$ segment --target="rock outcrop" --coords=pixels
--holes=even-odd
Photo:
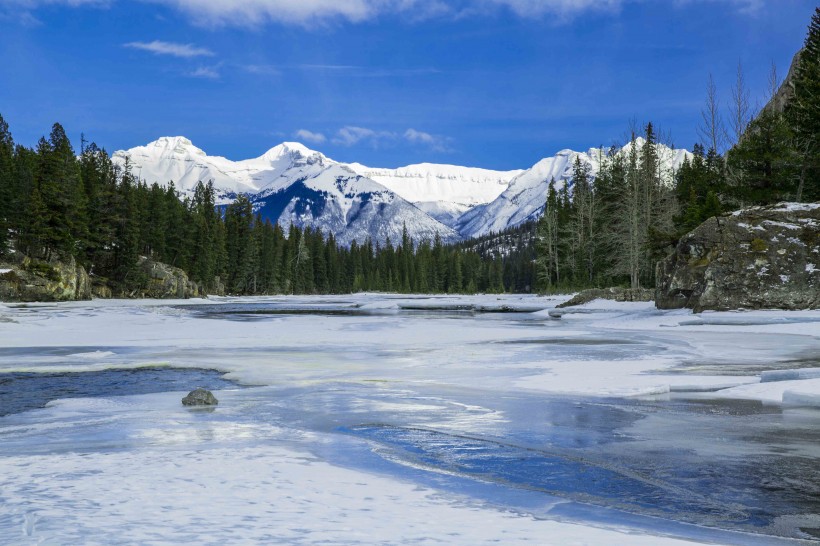
[[[707,220],[680,240],[673,255],[658,263],[656,273],[657,282],[655,299],[658,309],[692,308],[696,312],[708,310],[761,309],[781,309],[788,310],[820,308],[820,204],[781,203],[773,206],[750,208]]]
[[[182,269],[141,257],[139,263],[140,268],[147,278],[145,290],[141,291],[141,297],[162,299],[173,298],[183,299],[203,295],[198,284],[190,280],[186,272]]]
[[[0,301],[15,302],[24,302],[45,301],[49,302],[83,300],[92,299],[91,283],[88,275],[84,268],[76,263],[73,257],[62,260],[39,261],[18,253],[13,253],[0,263]]]
[[[794,56],[786,77],[775,93],[761,111],[771,111],[779,113],[784,112],[787,104],[794,96],[795,90],[794,80],[796,76],[797,67],[800,61],[803,50],[801,49]]]
[[[210,391],[202,388],[198,388],[192,391],[182,399],[182,404],[186,406],[211,406],[218,405],[218,401]]]
[[[562,308],[580,305],[587,303],[596,299],[603,299],[621,302],[645,302],[652,301],[655,296],[655,290],[639,288],[636,289],[613,287],[604,289],[590,289],[581,291],[569,300],[555,307]]]

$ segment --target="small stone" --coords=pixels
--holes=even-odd
[[[189,393],[189,394],[182,399],[182,404],[186,406],[210,406],[217,405],[218,401],[210,391],[202,388],[197,388]]]

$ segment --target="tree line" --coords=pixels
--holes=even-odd
[[[657,131],[650,122],[639,132],[633,128],[628,145],[599,151],[599,170],[594,179],[589,165],[577,159],[574,165],[571,185],[550,185],[543,212],[536,229],[536,278],[541,291],[563,291],[596,286],[626,285],[634,288],[655,286],[654,264],[668,253],[680,237],[712,216],[746,207],[785,201],[811,202],[820,200],[820,8],[816,8],[804,46],[787,84],[782,89],[774,68],[770,79],[768,104],[754,116],[740,65],[725,115],[713,80],[709,77],[706,102],[698,132],[702,142],[695,144],[692,155],[673,172],[667,158],[661,157],[670,149],[659,145]]]
[[[213,184],[200,182],[191,195],[182,196],[170,181],[167,186],[148,185],[134,176],[129,165],[119,169],[104,150],[82,139],[78,156],[60,124],[55,124],[48,138],[41,138],[34,150],[14,143],[7,123],[0,116],[0,257],[18,252],[40,263],[73,258],[89,272],[93,282],[109,286],[117,294],[130,294],[148,282],[139,260],[144,257],[180,268],[209,292],[225,290],[229,294],[317,294],[371,291],[452,293],[505,292],[524,282],[508,267],[506,282],[504,256],[491,250],[443,244],[440,238],[415,242],[405,230],[401,241],[380,244],[369,239],[346,247],[338,244],[332,234],[291,225],[287,229],[254,213],[252,202],[242,194],[230,205],[218,206]]]
[[[550,183],[541,219],[500,233],[452,245],[443,245],[440,239],[415,241],[405,233],[401,240],[379,244],[369,240],[346,247],[337,244],[332,234],[290,226],[286,229],[256,215],[248,198],[241,196],[228,206],[217,206],[214,187],[201,182],[192,194],[182,197],[171,182],[166,186],[148,185],[136,178],[128,167],[116,169],[106,151],[82,139],[78,156],[59,123],[31,149],[14,143],[7,123],[0,116],[0,257],[16,252],[44,262],[71,257],[88,270],[94,282],[110,286],[116,293],[127,294],[147,283],[139,260],[146,257],[181,268],[208,291],[225,291],[232,294],[311,293],[339,293],[365,290],[404,292],[517,292],[570,290],[594,286],[654,286],[654,265],[682,235],[713,215],[748,206],[786,200],[819,201],[820,195],[820,7],[813,16],[806,41],[785,96],[773,71],[769,104],[753,117],[742,71],[739,67],[725,117],[711,76],[699,134],[702,141],[674,173],[669,167],[668,150],[652,124],[632,129],[628,145],[599,151],[597,174],[583,161],[574,162],[571,184]]]

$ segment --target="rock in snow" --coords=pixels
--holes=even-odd
[[[603,289],[588,289],[580,292],[567,301],[556,306],[556,308],[562,308],[580,305],[599,299],[610,300],[620,302],[649,302],[654,300],[655,295],[653,290],[649,289],[639,288],[634,289],[628,288],[612,287]]]
[[[820,309],[820,204],[782,203],[774,206],[750,208],[707,220],[680,240],[673,255],[657,264],[656,306],[661,309],[690,308],[697,312],[704,310],[762,309]]]
[[[189,394],[182,399],[182,404],[186,406],[209,406],[218,405],[218,401],[210,391],[202,388],[197,388],[189,393]]]
[[[48,261],[34,260],[17,252],[7,257],[6,261],[0,262],[0,301],[11,302],[90,300],[92,295],[91,282],[86,270],[71,257],[63,261],[53,259]]]

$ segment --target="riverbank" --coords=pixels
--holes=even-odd
[[[41,409],[0,417],[0,453],[5,501],[0,511],[0,535],[27,540],[94,543],[196,540],[363,543],[447,542],[461,544],[546,542],[612,544],[704,542],[766,544],[806,535],[820,523],[812,519],[820,510],[808,501],[820,480],[811,470],[820,462],[817,437],[820,415],[810,405],[785,403],[782,395],[812,378],[759,382],[766,372],[820,367],[810,359],[820,353],[820,312],[724,313],[659,312],[650,304],[597,301],[549,315],[566,297],[504,296],[449,297],[362,294],[327,297],[214,298],[195,300],[117,300],[0,306],[0,374],[50,374],[142,369],[211,369],[248,388],[223,387],[216,392],[221,404],[214,412],[188,411],[179,404],[185,390],[123,396],[105,394],[56,400]],[[777,400],[774,383],[790,383]]]

